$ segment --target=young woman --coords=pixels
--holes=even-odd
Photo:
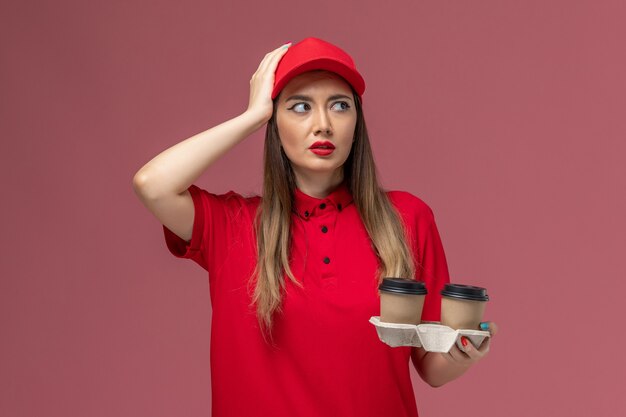
[[[361,104],[365,84],[350,55],[336,46],[317,38],[307,38],[294,45],[287,44],[266,54],[250,81],[250,101],[245,113],[171,147],[147,163],[135,176],[133,184],[138,197],[162,223],[167,247],[177,257],[191,259],[208,271],[212,307],[211,358],[213,416],[418,416],[408,363],[410,358],[419,375],[431,386],[440,386],[458,377],[488,353],[489,339],[478,350],[468,342],[463,350],[455,347],[447,354],[427,352],[420,348],[390,347],[380,341],[369,319],[380,314],[379,284],[383,277],[408,277],[424,281],[428,290],[421,320],[439,321],[441,288],[449,281],[446,259],[432,210],[425,202],[407,192],[383,190],[379,185]],[[263,195],[246,197],[237,193],[213,194],[193,184],[206,169],[238,143],[266,124]],[[494,335],[497,329],[494,323],[484,324]]]

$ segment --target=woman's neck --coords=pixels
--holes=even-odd
[[[337,188],[343,181],[344,177],[342,172],[339,170],[337,174],[330,176],[326,174],[314,175],[299,175],[295,172],[296,185],[302,192],[312,197],[319,198],[324,198]]]

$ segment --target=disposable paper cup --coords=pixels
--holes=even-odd
[[[454,329],[478,329],[484,314],[486,303],[489,299],[485,288],[468,285],[458,284],[446,284],[445,288],[441,291],[442,298],[441,311],[441,324],[448,326]]]
[[[379,287],[381,306],[380,321],[390,323],[420,324],[425,295],[428,293],[423,282],[404,278],[384,278]]]

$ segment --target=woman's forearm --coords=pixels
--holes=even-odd
[[[246,111],[238,116],[180,142],[160,153],[147,163],[135,174],[133,182],[136,189],[140,189],[143,194],[155,198],[163,194],[182,193],[197,180],[200,175],[217,160],[231,149],[265,124],[267,120],[250,111]]]
[[[430,385],[434,387],[439,387],[461,376],[468,370],[470,366],[462,365],[451,362],[443,356],[443,354],[435,352],[425,352],[419,361],[414,361],[415,368],[423,380]]]

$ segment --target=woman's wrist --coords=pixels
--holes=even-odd
[[[269,119],[263,114],[253,109],[248,109],[239,116],[241,117],[253,126],[253,132],[259,129],[265,125]]]

